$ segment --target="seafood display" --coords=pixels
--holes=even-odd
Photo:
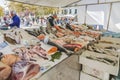
[[[88,28],[84,29],[85,28],[78,25],[72,25],[72,26],[68,24],[67,24],[66,28],[61,28],[60,26],[56,26],[50,29],[51,30],[50,33],[46,34],[43,34],[48,32],[46,31],[48,30],[47,27],[45,32],[44,30],[44,33],[42,33],[42,29],[38,29],[41,31],[41,33],[39,31],[39,35],[37,31],[38,30],[30,30],[32,31],[27,30],[28,33],[36,37],[40,40],[43,40],[44,42],[45,37],[48,36],[49,36],[49,39],[47,44],[55,46],[60,50],[61,49],[65,51],[65,52],[67,51],[63,48],[67,48],[65,49],[73,51],[75,52],[84,46],[83,42],[84,43],[87,43],[92,40],[96,41],[97,43],[100,38],[101,34],[101,32],[91,30],[87,29],[89,30],[86,29]],[[71,48],[70,47],[62,46],[66,44],[72,44],[80,45],[82,46],[78,48],[77,46],[78,49],[74,50],[74,48],[69,49]],[[73,43],[76,42],[78,43]],[[68,42],[69,40],[69,43]]]
[[[10,29],[12,30],[8,30],[3,32],[4,38],[7,42],[13,45],[18,44],[24,44],[25,46],[25,43],[28,45],[36,45],[39,41],[36,37],[29,35],[25,30],[21,29]],[[25,41],[26,41],[26,42],[25,42]]]
[[[57,47],[59,51],[68,53],[67,49],[66,49],[62,46],[50,40],[48,42],[49,45],[56,46]]]
[[[118,57],[118,54],[120,53],[118,53],[116,48],[114,47],[109,46],[107,47],[102,48],[97,46],[92,43],[89,43],[87,46],[87,50],[99,53],[100,54],[104,54],[112,56]]]
[[[54,63],[56,59],[60,62],[61,61],[61,57],[64,59],[68,57],[65,53],[63,54],[61,53],[64,52],[68,53],[67,52],[67,50],[63,47],[53,42],[52,42],[49,38],[47,42],[47,39],[43,40],[45,39],[47,34],[41,31],[43,30],[33,29],[33,31],[29,31],[21,29],[10,29],[12,30],[2,31],[2,33],[0,35],[1,40],[0,43],[0,74],[3,76],[0,76],[0,80],[8,80],[6,79],[15,80],[29,80],[31,79],[38,74],[40,74],[41,72],[41,66],[43,67],[42,63],[43,65],[46,62],[50,64],[50,63]],[[46,42],[49,47],[46,48],[52,47],[49,50],[45,48],[41,45],[41,40],[45,41],[46,40]],[[51,64],[48,68],[52,67],[57,64]],[[48,70],[47,67],[42,73]],[[63,58],[62,55],[64,55]],[[58,51],[61,50],[60,52]],[[45,45],[47,44],[43,44]],[[33,35],[30,35],[31,34]]]
[[[74,51],[76,51],[76,49],[80,49],[82,46],[79,44],[65,44],[62,46],[69,50]]]
[[[48,52],[48,54],[54,53],[58,51],[57,49],[58,48],[53,46]]]
[[[32,29],[28,30],[18,29],[13,29],[5,31],[1,31],[3,32],[0,35],[0,39],[2,34],[3,39],[1,39],[0,44],[0,80],[7,80],[8,76],[10,79],[11,80],[29,80],[38,74],[45,72],[46,71],[40,71],[42,70],[41,67],[48,66],[49,66],[47,70],[54,66],[55,64],[56,66],[56,62],[60,62],[69,56],[73,54],[77,54],[77,52],[79,53],[83,48],[92,52],[96,52],[96,54],[105,54],[111,56],[118,57],[117,49],[115,47],[109,46],[104,48],[100,48],[95,45],[97,43],[95,42],[100,42],[99,39],[100,41],[101,32],[97,31],[91,30],[85,26],[81,25],[71,25],[67,24],[65,29],[65,27],[56,26],[50,29],[47,28],[49,27],[44,28],[40,27],[39,29]],[[106,57],[104,57],[86,56],[86,58],[93,60],[102,62],[108,64],[106,65],[111,65],[115,66],[118,62],[117,60],[110,59]],[[4,54],[1,50],[7,46],[9,46],[10,51],[8,52],[4,50]],[[9,71],[8,73],[6,72]]]
[[[105,57],[100,57],[90,56],[86,56],[86,58],[93,60],[95,60],[105,63],[109,65],[113,65],[114,66],[118,63],[117,60],[113,60]]]

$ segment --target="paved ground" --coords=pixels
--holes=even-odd
[[[38,80],[79,80],[80,66],[78,62],[78,56],[76,55],[72,55],[72,56],[68,58],[64,61],[57,65],[53,68],[40,77],[40,79]]]

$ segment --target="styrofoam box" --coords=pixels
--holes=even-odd
[[[82,65],[83,67],[82,66],[82,71],[90,75],[98,78],[102,80],[109,80],[110,76],[110,74],[102,71],[100,71],[94,68],[91,68],[87,66]]]
[[[94,68],[92,68],[88,66],[82,65],[82,71],[86,73],[96,77],[102,79],[103,79],[104,75],[104,72],[102,71],[100,71]]]
[[[81,72],[80,75],[80,80],[101,80],[99,79],[94,77],[87,74],[83,72]]]
[[[83,55],[80,55],[79,62],[80,64],[91,67],[91,68],[95,68],[96,70],[103,71],[103,72],[111,74],[117,76],[118,75],[119,67],[119,57],[109,56],[105,54],[101,54],[94,52],[88,51],[86,51],[81,54]],[[102,57],[106,57],[110,59],[117,60],[117,64],[115,66],[106,64],[106,63],[95,60],[89,59],[85,57],[87,56],[91,56]]]

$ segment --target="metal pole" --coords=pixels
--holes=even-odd
[[[108,18],[107,30],[108,30],[110,21],[111,14],[112,8],[112,2],[110,5],[109,17]]]
[[[85,15],[84,24],[86,24],[86,20],[87,14],[87,9],[88,5],[86,5],[85,8]]]

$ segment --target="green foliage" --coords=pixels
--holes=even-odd
[[[10,2],[9,4],[9,8],[12,10],[14,10],[18,12],[19,13],[24,11],[27,10],[34,13],[38,16],[42,16],[40,15],[44,16],[43,15],[53,14],[53,13],[58,11],[58,8],[49,7],[39,6],[32,5],[26,4],[15,2]]]
[[[51,60],[50,61],[54,62],[55,59],[61,59],[59,58],[63,55],[62,54],[61,52],[56,52],[55,54],[51,55]]]
[[[3,13],[3,9],[4,8],[0,7],[0,16],[3,16],[4,12]]]

